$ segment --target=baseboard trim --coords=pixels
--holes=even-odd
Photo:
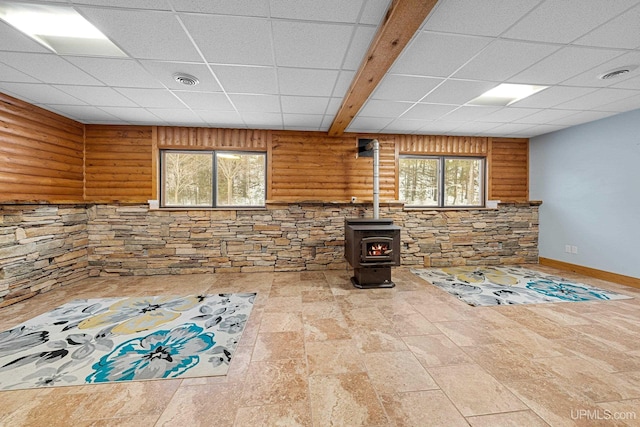
[[[569,271],[599,279],[613,282],[636,288],[640,288],[640,279],[629,276],[619,274],[578,265],[552,259],[539,257],[539,264],[542,265]]]

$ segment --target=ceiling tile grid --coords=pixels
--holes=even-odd
[[[390,7],[392,0],[107,0],[29,0],[33,3],[71,6],[103,32],[128,56],[115,58],[86,55],[58,55],[0,20],[0,91],[85,123],[167,125],[327,131]],[[354,132],[512,136],[529,137],[640,108],[640,0],[518,0],[486,0],[478,3],[465,0],[440,0],[345,130]],[[547,89],[505,107],[475,107],[467,105],[477,95],[502,83],[549,85]],[[190,88],[175,81],[175,73],[189,73],[200,81]],[[604,73],[626,67],[630,71],[615,79],[599,80]]]

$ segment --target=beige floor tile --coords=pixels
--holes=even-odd
[[[551,340],[540,335],[528,329],[524,328],[509,327],[491,331],[492,335],[499,340],[499,342],[507,346],[517,348],[521,354],[525,355],[530,358],[547,357],[556,357],[571,354],[570,351],[565,348],[556,340]]]
[[[305,361],[301,359],[291,359],[287,360],[281,360],[258,362],[251,362],[246,377],[240,406],[253,406],[296,402],[306,400],[308,396],[308,387]]]
[[[608,346],[599,339],[584,334],[580,334],[567,339],[554,341],[561,345],[572,353],[577,355],[589,361],[604,370],[611,372],[640,371],[640,356],[633,355],[631,352],[617,351]]]
[[[361,328],[351,331],[352,338],[360,352],[365,353],[391,352],[396,351],[402,351],[407,350],[407,347],[401,337],[400,337],[387,325],[382,325],[380,329],[373,329]]]
[[[413,354],[409,351],[401,352],[370,353],[363,356],[367,371],[375,388],[378,393],[388,393],[414,391],[437,389],[438,387],[426,370],[420,364]]]
[[[262,315],[259,331],[260,333],[271,332],[301,331],[303,329],[302,318],[301,314],[297,312],[291,313],[281,313],[267,312]]]
[[[604,422],[610,421],[612,419],[618,420],[628,426],[633,427],[640,426],[640,399],[630,399],[632,400],[627,400],[612,402],[604,402],[597,405],[601,410],[597,413],[595,418],[597,418]]]
[[[415,309],[431,322],[439,322],[469,320],[468,308],[455,304],[455,300],[450,302],[425,305],[414,305]]]
[[[249,407],[242,407],[238,409],[235,420],[234,427],[280,426],[295,427],[309,427],[312,425],[311,420],[311,413],[309,403],[305,401],[288,404],[268,405]]]
[[[491,344],[499,342],[497,338],[492,333],[495,329],[494,325],[487,322],[476,320],[467,320],[463,321],[434,322],[434,324],[441,333],[449,337],[453,342],[462,347],[467,346],[474,346],[487,344]]]
[[[313,426],[365,426],[386,425],[388,420],[369,379],[365,373],[314,376],[309,377],[309,385]]]
[[[422,336],[416,336],[402,337],[408,347],[414,354],[418,361],[425,367],[430,367],[450,365],[467,364],[472,363],[472,359],[459,347],[445,335],[426,335]]]
[[[528,355],[526,349],[522,349],[515,345],[501,344],[490,344],[488,345],[469,347],[465,348],[466,353],[472,358],[474,362],[481,366],[488,372],[500,381],[512,380],[511,381],[535,380],[541,377],[546,377],[550,376],[549,371],[536,364]]]
[[[252,356],[252,361],[261,361],[283,359],[296,359],[304,357],[304,344],[303,333],[301,332],[283,332],[259,333],[255,344]]]
[[[335,318],[311,318],[304,321],[304,333],[306,342],[333,340],[351,339],[351,333],[347,327],[346,322],[342,316]]]
[[[422,314],[415,312],[416,313],[400,314],[395,314],[392,318],[392,323],[395,331],[400,337],[418,335],[439,334],[440,330],[432,323],[427,320]]]
[[[521,411],[515,412],[494,414],[472,417],[468,417],[467,420],[472,427],[548,427],[549,425],[532,411]]]
[[[429,373],[444,392],[464,416],[482,415],[500,412],[509,412],[529,409],[505,387],[478,365],[457,365],[455,366],[448,366],[428,368]]]
[[[350,340],[331,340],[333,341],[311,342],[306,342],[306,348],[309,376],[318,375],[337,374],[346,373],[361,372],[365,371],[364,360],[362,356],[358,351],[354,343]]]
[[[441,390],[430,390],[428,391],[422,391],[388,394],[382,394],[381,399],[384,407],[391,420],[399,427],[409,426],[448,427],[469,426],[465,419]]]

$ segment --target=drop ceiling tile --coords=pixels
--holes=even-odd
[[[640,68],[632,73],[633,74],[631,78],[615,83],[610,87],[614,88],[633,89],[640,90]]]
[[[21,52],[0,52],[0,62],[7,64],[16,69],[44,83],[59,84],[100,85],[100,82],[73,65],[66,61],[61,57],[54,54],[20,53]]]
[[[156,79],[164,86],[171,89],[189,91],[219,92],[223,89],[220,86],[206,64],[201,64],[174,62],[152,61],[145,60],[140,62],[143,67]],[[185,73],[194,76],[199,80],[199,84],[195,86],[186,86],[176,81],[173,76],[177,73]]]
[[[195,110],[229,111],[235,110],[225,94],[218,92],[203,92],[181,91],[173,91],[173,93],[185,103],[190,109]]]
[[[38,83],[38,80],[24,73],[4,64],[0,63],[0,82],[13,82],[34,83]]]
[[[329,101],[325,115],[329,116],[333,119],[333,118],[337,113],[342,104],[342,99],[340,98],[331,98]]]
[[[182,102],[172,94],[169,90],[161,89],[124,88],[116,88],[116,90],[140,106],[146,108],[174,109],[177,108],[186,108]]]
[[[637,3],[637,0],[621,0],[613,2],[603,1],[566,0],[547,0],[531,12],[510,29],[503,34],[504,37],[519,39],[559,43],[570,43],[586,34]]]
[[[459,126],[455,128],[455,133],[459,135],[467,135],[478,136],[486,134],[489,131],[497,127],[502,125],[501,123],[483,122],[477,122],[464,122]]]
[[[334,70],[320,70],[310,69],[288,68],[281,67],[277,69],[280,92],[283,95],[316,96],[326,97],[331,95],[339,73]]]
[[[613,115],[617,113],[609,112],[587,111],[579,112],[575,114],[550,122],[550,124],[557,125],[572,126],[605,118]]]
[[[308,21],[337,22],[356,23],[363,3],[363,0],[324,0],[320,2],[316,0],[270,0],[271,17],[303,20]]]
[[[269,4],[268,0],[236,0],[232,1],[224,0],[169,0],[177,12],[188,12],[214,14],[227,15],[249,16],[258,17],[269,17]]]
[[[462,80],[457,80],[449,79],[439,86],[422,100],[424,102],[433,103],[462,105],[498,85],[493,82],[489,82]]]
[[[620,112],[624,112],[633,110],[640,109],[640,95],[636,95],[631,97],[600,106],[598,109],[603,111]]]
[[[415,133],[426,124],[424,120],[413,120],[400,118],[395,120],[385,127],[382,131],[384,133],[399,133],[404,134],[411,133]]]
[[[372,99],[366,102],[358,113],[360,115],[368,117],[382,117],[395,118],[401,116],[406,111],[412,107],[414,103],[408,102],[400,102],[377,100]]]
[[[193,110],[207,125],[212,127],[235,128],[247,128],[241,117],[236,111],[221,111],[199,110]]]
[[[537,113],[529,115],[519,119],[513,121],[519,123],[524,123],[535,124],[537,125],[547,123],[551,121],[558,120],[565,117],[575,114],[575,111],[571,110],[551,109],[547,109],[545,110],[541,110]]]
[[[383,79],[371,96],[372,99],[395,101],[415,102],[419,100],[443,82],[443,79],[424,77],[387,74]]]
[[[251,128],[260,129],[276,129],[280,130],[283,129],[282,115],[277,113],[242,113],[241,116],[244,122],[251,124]]]
[[[276,62],[278,66],[308,68],[340,69],[347,50],[353,27],[345,25],[311,23],[307,22],[273,21],[272,23]]]
[[[193,38],[208,63],[223,64],[256,65],[274,65],[271,29],[270,23],[267,19],[248,17],[201,15],[192,15],[186,14],[180,16],[188,31]]]
[[[379,132],[384,128],[390,123],[392,122],[392,119],[386,118],[379,118],[356,116],[346,130],[348,132],[375,133]]]
[[[138,123],[145,123],[152,124],[157,122],[160,120],[159,117],[154,115],[146,109],[138,108],[116,107],[101,107],[102,110],[119,119],[125,122]]]
[[[242,113],[280,113],[281,111],[279,97],[275,95],[261,95],[239,94],[231,94],[230,97],[238,112]]]
[[[595,110],[602,106],[616,101],[620,101],[640,93],[639,91],[623,89],[618,89],[602,88],[576,99],[557,105],[557,108],[561,109],[576,110]]]
[[[52,52],[37,42],[3,21],[0,20],[0,51],[32,52],[35,53],[50,53]]]
[[[491,36],[496,36],[502,33],[538,4],[541,0],[494,0],[472,1],[464,0],[449,0],[439,2],[435,9],[429,17],[425,25],[425,29],[430,30],[455,33]]]
[[[54,85],[54,87],[76,98],[81,100],[90,105],[98,107],[104,106],[123,107],[135,107],[136,104],[113,89],[106,87],[84,86]]]
[[[299,114],[299,113],[310,114],[317,114],[324,115],[330,98],[320,97],[309,97],[287,96],[281,96],[282,113]]]
[[[585,72],[616,57],[621,55],[621,51],[616,51],[600,49],[576,47],[570,46],[561,49],[522,72],[509,79],[508,82],[530,84],[547,85],[558,84],[570,78]]]
[[[633,77],[640,74],[640,67],[635,69],[628,73],[612,79],[599,79],[600,76],[612,71],[630,66],[640,66],[640,52],[636,51],[624,54],[604,63],[585,72],[562,82],[563,85],[572,86],[603,87],[613,86],[617,83],[620,83]]]
[[[137,59],[147,59],[181,61],[201,61],[201,58],[176,18],[172,13],[149,11],[125,10],[83,7],[79,11],[96,26],[112,41],[126,53],[130,56]]]
[[[504,107],[486,106],[462,106],[452,111],[442,118],[443,120],[450,121],[455,121],[470,122],[476,120],[480,120],[484,117],[491,113],[495,112],[499,110]]]
[[[130,59],[108,58],[76,57],[66,57],[67,60],[97,80],[109,86],[124,87],[153,88],[161,88],[164,87],[136,61]]]
[[[217,77],[224,91],[231,93],[275,94],[278,94],[278,86],[276,70],[274,67],[241,66],[221,65],[211,65],[213,71]]]
[[[526,131],[534,127],[530,124],[510,123],[506,123],[508,124],[503,124],[491,129],[491,131],[499,135],[504,136],[514,136],[516,133]]]
[[[87,5],[126,8],[152,10],[170,11],[171,9],[168,1],[164,0],[163,1],[153,0],[70,0],[70,3],[81,5]]]
[[[457,108],[459,106],[454,105],[430,104],[424,103],[417,103],[409,110],[403,114],[402,119],[407,119],[431,121],[436,120],[446,115]]]
[[[427,134],[436,135],[447,134],[451,132],[455,129],[460,126],[460,122],[432,121],[434,122],[426,122],[426,124],[418,130],[418,134]]]
[[[560,86],[552,86],[526,98],[511,104],[514,106],[520,108],[551,108],[561,103],[566,102],[587,94],[596,90],[595,88],[584,88]]]
[[[197,115],[192,111],[188,109],[172,109],[152,108],[147,109],[153,114],[159,117],[163,120],[175,126],[204,126],[206,123]]]
[[[640,47],[640,31],[638,31],[638,22],[640,22],[640,6],[637,6],[603,25],[575,41],[574,44],[590,46],[633,49]]]
[[[501,109],[486,116],[482,118],[482,121],[492,122],[497,123],[501,123],[516,122],[523,118],[528,117],[543,110],[532,108],[523,108],[509,107],[505,107]]]
[[[454,74],[454,78],[465,78],[478,80],[503,81],[533,65],[547,56],[558,50],[559,47],[552,45],[504,40],[497,39],[493,42],[477,56],[470,61]]]
[[[347,71],[344,70],[340,71],[334,88],[331,95],[333,97],[338,97],[343,98],[346,94],[355,76],[355,71]]]
[[[323,115],[302,114],[283,114],[283,121],[285,129],[293,128],[300,129],[315,130],[319,130],[322,124]]]
[[[355,33],[345,57],[342,65],[342,69],[357,70],[360,66],[377,31],[376,27],[364,26],[358,26],[355,31]]]
[[[546,124],[542,125],[537,125],[534,127],[525,130],[521,132],[514,133],[514,136],[518,137],[531,138],[535,136],[539,136],[547,133],[554,132],[561,130],[566,128],[566,126],[560,125],[551,125]]]
[[[367,24],[377,26],[381,23],[391,3],[391,0],[367,0],[364,5],[360,18],[359,22],[362,24]]]
[[[60,114],[64,116],[83,123],[93,123],[97,121],[103,122],[103,123],[108,121],[112,123],[117,123],[119,119],[118,118],[99,108],[92,106],[55,105],[51,105],[50,107]]]
[[[34,104],[47,104],[70,105],[87,105],[84,102],[51,86],[41,84],[4,82],[0,82],[0,91],[13,94],[18,98]]]
[[[482,50],[492,39],[486,38],[427,32],[422,32],[416,36],[401,54],[392,67],[390,72],[398,74],[439,77],[448,77]]]

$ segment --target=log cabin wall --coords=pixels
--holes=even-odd
[[[488,177],[489,181],[488,190],[488,200],[514,201],[523,201],[529,199],[529,183],[528,179],[529,175],[528,168],[529,160],[528,156],[529,150],[529,139],[491,138],[490,147]]]
[[[53,203],[64,202],[83,202],[83,187],[84,125],[27,103],[0,93],[0,189],[0,202],[44,201]]]

